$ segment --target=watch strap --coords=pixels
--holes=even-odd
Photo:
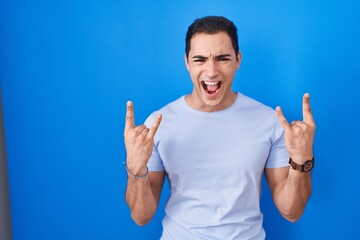
[[[310,172],[314,166],[314,157],[310,160],[308,160],[303,164],[302,165],[298,164],[294,161],[293,161],[290,156],[289,161],[289,163],[292,168],[292,169],[302,172]],[[311,166],[308,170],[305,165],[308,164],[309,164],[310,161]]]

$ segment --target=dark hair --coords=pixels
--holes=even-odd
[[[236,60],[238,56],[237,54],[239,50],[238,41],[237,29],[233,22],[224,17],[220,16],[207,16],[202,18],[196,19],[188,28],[186,36],[186,48],[185,46],[186,57],[188,58],[189,53],[191,46],[191,40],[196,34],[200,33],[211,34],[215,34],[219,32],[223,32],[227,33],[231,40],[235,52]]]

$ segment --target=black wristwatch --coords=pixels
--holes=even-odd
[[[291,156],[289,159],[289,164],[291,165],[292,169],[302,172],[310,172],[313,168],[315,164],[314,160],[314,156],[312,159],[313,160],[308,160],[303,164],[302,165],[298,164],[291,159]]]

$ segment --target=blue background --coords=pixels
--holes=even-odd
[[[267,1],[208,1],[90,1],[0,0],[0,71],[7,150],[13,233],[13,240],[72,239],[158,239],[161,233],[161,219],[164,213],[163,208],[169,193],[167,186],[163,192],[160,208],[151,223],[143,227],[136,226],[132,221],[124,199],[126,175],[122,164],[125,158],[123,131],[126,100],[134,100],[137,125],[141,123],[153,111],[193,89],[183,61],[185,32],[195,18],[207,15],[225,15],[237,25],[243,59],[235,80],[234,89],[273,107],[281,105],[288,120],[301,119],[301,100],[304,92],[311,92],[311,102],[317,126],[315,143],[316,165],[313,174],[313,194],[301,219],[293,224],[282,219],[273,205],[267,185],[263,184],[262,208],[265,216],[264,225],[268,239],[360,239],[358,216],[360,212],[359,171],[358,164],[360,152],[360,129],[356,119],[360,112],[358,82],[360,78],[359,60],[360,50],[359,12],[360,4],[357,0],[333,1],[290,1],[285,0]]]

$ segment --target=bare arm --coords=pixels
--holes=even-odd
[[[160,172],[149,172],[149,175],[147,177],[140,179],[136,179],[129,177],[128,178],[126,193],[126,201],[129,206],[131,213],[132,219],[139,225],[143,225],[149,222],[155,213],[158,205],[163,184],[164,180],[164,172],[162,171]]]
[[[268,182],[273,198],[275,204],[283,217],[289,221],[293,222],[298,220],[303,213],[307,202],[311,194],[311,173],[301,173],[288,167],[284,167],[282,168],[268,168],[265,170],[267,182]]]
[[[311,173],[300,172],[289,167],[269,169],[269,168],[265,170],[266,177],[273,197],[274,202],[282,215],[288,220],[293,222],[299,219],[303,213],[307,202],[311,194],[312,189],[311,178]],[[315,123],[311,111],[309,94],[304,94],[303,101],[303,121],[293,121],[290,125],[287,121],[284,116],[280,107],[277,107],[276,111],[278,118],[284,129],[285,133],[285,144],[292,160],[301,165],[306,161],[313,158],[313,144],[315,129]]]
[[[128,169],[133,175],[146,177],[140,178],[135,178],[128,174],[128,180],[126,192],[126,201],[129,206],[133,220],[139,225],[143,225],[149,222],[155,213],[157,208],[164,180],[164,172],[150,172],[146,176],[147,169],[147,164],[151,156],[154,143],[154,136],[161,122],[161,115],[159,114],[155,120],[152,127],[148,128],[144,125],[135,126],[134,115],[134,111],[132,102],[127,102],[126,123],[124,133],[125,144],[127,155],[126,163]]]

